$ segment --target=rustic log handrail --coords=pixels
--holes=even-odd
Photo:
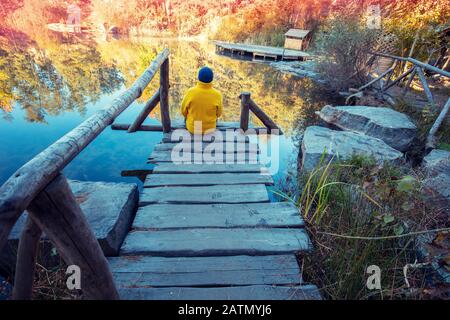
[[[117,299],[118,295],[105,257],[77,202],[65,178],[59,173],[130,105],[140,96],[161,67],[161,83],[164,87],[159,91],[163,96],[165,106],[168,110],[168,82],[169,50],[165,49],[154,59],[150,65],[131,87],[114,100],[110,107],[96,113],[54,143],[16,171],[0,188],[0,251],[4,248],[10,231],[22,213],[27,209],[30,215],[19,244],[18,269],[19,275],[33,270],[37,251],[34,247],[40,236],[39,230],[43,231],[54,244],[66,263],[84,267],[82,274],[83,290],[87,298],[106,299]],[[20,287],[14,289],[14,297],[26,299],[31,298],[32,275],[18,282]],[[167,109],[165,123],[171,125]],[[25,254],[31,255],[26,259]]]
[[[401,57],[389,54],[374,52],[369,52],[373,57],[381,57],[393,59],[394,61],[393,65],[387,70],[375,78],[371,80],[366,84],[356,89],[351,89],[348,91],[355,90],[351,93],[342,93],[347,96],[346,103],[352,98],[362,96],[364,90],[369,88],[378,82],[382,82],[384,77],[389,75],[385,86],[380,86],[381,96],[392,104],[396,102],[389,96],[385,94],[387,90],[400,83],[408,77],[402,93],[403,96],[405,96],[415,77],[418,77],[430,106],[435,110],[437,109],[436,104],[426,78],[424,70],[430,71],[448,78],[450,78],[450,72],[443,70],[431,65],[417,60],[410,57]],[[435,135],[448,113],[449,109],[449,99],[441,111],[430,131],[427,138],[426,145],[426,149],[429,150],[436,147]],[[389,83],[395,69],[400,65],[398,61],[412,64],[412,66],[407,70],[401,73],[396,79]],[[368,60],[373,62],[373,59]]]
[[[185,129],[185,124],[171,123],[170,118],[167,114],[164,116],[163,110],[167,110],[167,113],[169,109],[163,107],[164,103],[161,103],[161,98],[164,91],[160,89],[146,104],[138,116],[132,124],[115,123],[110,126],[114,130],[124,130],[129,133],[138,131],[159,132],[169,132],[172,130]],[[224,125],[220,122],[217,123],[217,130],[238,129],[245,131],[249,130],[250,111],[254,113],[261,121],[264,125],[264,127],[252,127],[252,132],[257,134],[264,133],[272,133],[278,130],[278,134],[283,134],[281,129],[276,124],[251,98],[251,94],[248,92],[242,92],[239,97],[241,102],[240,119],[238,125],[234,126]],[[156,106],[159,101],[161,108],[161,125],[143,125],[144,120],[148,115]],[[161,85],[167,86],[167,82],[161,82]]]
[[[432,72],[434,72],[444,76],[450,78],[450,72],[443,70],[428,64],[415,59],[409,57],[409,58],[402,57],[388,54],[376,52],[370,52],[371,55],[377,56],[399,60],[405,62],[409,62],[417,66]]]

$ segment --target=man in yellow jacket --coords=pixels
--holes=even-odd
[[[209,67],[204,67],[199,70],[198,77],[198,82],[196,86],[189,89],[186,93],[182,102],[182,106],[181,111],[186,120],[186,127],[189,132],[193,134],[198,134],[207,132],[215,129],[217,120],[222,114],[223,109],[222,100],[222,96],[220,92],[212,87],[212,83],[214,76],[213,72]],[[195,132],[196,129],[200,132]]]

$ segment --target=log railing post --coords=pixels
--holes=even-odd
[[[450,107],[450,98],[449,98],[444,106],[435,122],[430,130],[430,131],[427,137],[426,146],[426,150],[430,150],[435,148],[436,146],[436,134],[438,131],[449,111]]]
[[[169,58],[167,58],[161,66],[160,71],[160,99],[161,119],[163,130],[166,133],[170,132],[171,128],[171,124],[169,106]]]
[[[248,92],[242,92],[240,96],[241,102],[240,124],[240,129],[244,130],[242,131],[247,131],[249,126],[249,114],[251,94]]]
[[[423,68],[417,67],[417,73],[422,84],[424,91],[429,102],[432,108],[435,108],[435,104],[434,101],[433,96],[429,87],[424,73],[422,69]]]
[[[127,131],[128,133],[132,133],[137,131],[141,126],[147,117],[153,110],[156,107],[160,100],[160,91],[158,88],[158,90],[146,103],[136,119],[135,120],[130,126]]]
[[[84,215],[73,194],[65,177],[59,174],[49,185],[35,197],[28,208],[28,211],[32,219],[54,244],[59,254],[68,265],[75,265],[79,267],[81,272],[81,289],[86,299],[117,299],[119,298],[108,263],[95,236],[89,226]]]
[[[42,232],[38,225],[33,220],[29,215],[20,237],[17,256],[14,285],[12,296],[14,300],[31,300],[32,298],[34,276],[35,274],[35,267],[37,256],[39,249],[39,242],[42,236]]]

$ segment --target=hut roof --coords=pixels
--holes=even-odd
[[[285,36],[297,38],[301,38],[302,39],[306,37],[310,32],[310,30],[292,29],[289,30],[289,31],[285,33]]]

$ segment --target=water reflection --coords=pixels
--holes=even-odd
[[[254,100],[263,108],[286,133],[281,142],[282,162],[285,171],[288,157],[295,161],[296,151],[290,138],[299,118],[308,116],[307,109],[328,102],[315,93],[315,84],[307,79],[300,79],[275,71],[268,66],[235,60],[215,54],[214,46],[205,42],[147,39],[120,39],[114,40],[68,38],[60,35],[26,40],[0,35],[0,103],[2,119],[0,119],[0,183],[7,179],[15,170],[51,143],[74,127],[95,111],[108,106],[115,97],[138,77],[162,48],[169,47],[171,51],[170,79],[171,83],[170,97],[171,117],[178,120],[181,116],[179,110],[184,92],[195,83],[198,68],[207,64],[214,69],[216,76],[215,85],[222,91],[224,98],[224,121],[238,121],[240,112],[238,95],[243,91],[251,92]],[[128,181],[132,178],[120,178],[120,171],[128,169],[146,169],[145,161],[155,143],[159,143],[161,133],[141,133],[129,134],[107,130],[65,170],[70,178],[86,180]],[[159,81],[153,81],[142,97],[116,121],[122,123],[130,123],[137,114],[145,101],[150,98],[159,85]],[[157,123],[160,114],[158,108],[146,122]]]

